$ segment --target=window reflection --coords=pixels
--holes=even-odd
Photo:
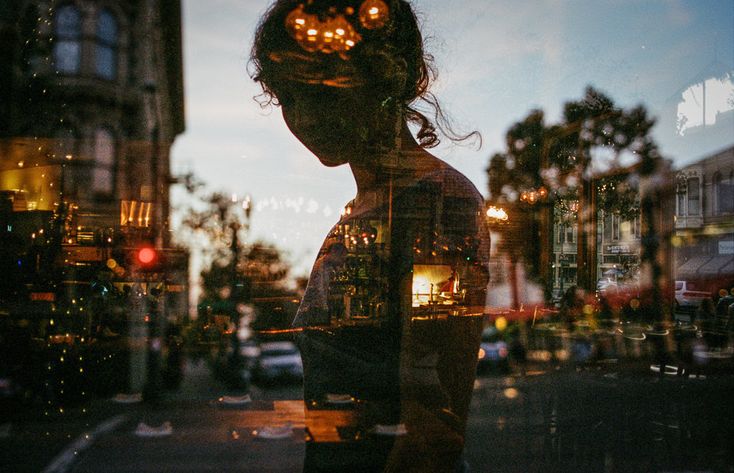
[[[118,47],[118,23],[114,14],[110,10],[104,9],[99,12],[97,19],[96,32],[95,57],[95,72],[101,77],[107,79],[115,79],[117,75]]]
[[[114,188],[113,176],[115,161],[115,142],[114,137],[108,129],[102,128],[95,131],[95,160],[92,181],[92,189],[95,194],[105,196],[111,196]]]
[[[731,7],[725,0],[698,2],[461,2],[385,0],[275,0],[271,20],[256,32],[259,65],[247,69],[265,89],[250,90],[242,56],[264,6],[235,0],[205,2],[170,0],[4,2],[0,15],[0,440],[0,471],[49,471],[64,446],[72,447],[70,470],[431,471],[731,471],[734,421],[734,175],[732,63],[720,46],[732,44]],[[438,38],[439,98],[458,119],[484,131],[484,147],[435,146],[444,116],[424,87],[434,74],[420,62],[418,23]],[[186,71],[180,57],[186,39]]]
[[[58,71],[65,74],[75,74],[79,72],[81,67],[82,37],[81,12],[75,5],[64,5],[56,10],[54,18],[54,30],[55,34],[54,51],[55,66]]]

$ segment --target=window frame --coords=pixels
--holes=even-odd
[[[111,9],[103,6],[97,13],[95,19],[94,48],[94,73],[96,77],[107,80],[113,81],[118,79],[120,70],[119,63],[120,21],[117,14]],[[110,66],[112,70],[108,73],[103,67],[101,56],[102,52],[108,52],[110,56]],[[110,24],[114,26],[109,38],[101,28],[104,25],[103,18],[110,19]]]
[[[83,17],[81,9],[75,3],[67,3],[57,7],[54,13],[53,30],[54,43],[53,44],[53,52],[54,68],[58,73],[66,75],[77,75],[82,72],[83,44]],[[60,49],[65,45],[76,46],[71,53],[74,63],[72,67],[62,67],[64,60],[71,60],[69,55]],[[60,22],[66,12],[73,12],[76,16],[74,25],[66,25]],[[70,30],[66,31],[67,26]]]

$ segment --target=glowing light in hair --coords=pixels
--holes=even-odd
[[[327,54],[335,52],[346,59],[345,53],[358,44],[362,38],[348,18],[356,13],[353,8],[349,7],[340,12],[334,6],[330,7],[325,15],[320,15],[307,12],[305,4],[300,4],[287,15],[285,22],[286,29],[291,37],[305,50],[309,52],[319,52]],[[389,8],[383,0],[365,0],[360,7],[358,15],[359,23],[363,29],[372,30],[384,27],[389,19]]]

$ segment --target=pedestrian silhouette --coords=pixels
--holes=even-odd
[[[252,54],[253,78],[262,85],[265,98],[280,106],[287,128],[327,167],[348,165],[356,182],[357,193],[326,237],[311,274],[293,324],[304,366],[304,398],[310,408],[328,405],[330,399],[355,399],[363,407],[357,431],[375,434],[381,441],[363,441],[356,452],[350,444],[323,446],[315,439],[307,444],[305,471],[461,471],[465,427],[475,374],[488,277],[489,234],[483,216],[483,197],[465,176],[426,150],[439,142],[439,132],[455,140],[469,139],[437,124],[445,123],[441,108],[428,90],[433,75],[413,9],[406,1],[276,1],[257,28]],[[432,120],[418,110],[417,103],[432,107],[438,120]]]

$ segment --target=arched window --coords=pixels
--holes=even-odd
[[[714,190],[716,209],[716,213],[719,214],[734,213],[734,180],[731,174],[728,176],[724,177],[719,173],[717,173],[714,178]]]
[[[96,130],[95,135],[95,160],[93,172],[92,186],[92,190],[95,195],[111,196],[114,188],[113,175],[115,160],[115,141],[111,131],[101,128]]]
[[[54,48],[54,60],[57,71],[64,74],[75,74],[79,72],[81,63],[81,15],[79,9],[73,5],[65,5],[60,7],[56,10],[54,28],[55,37]]]
[[[118,22],[115,16],[108,9],[102,9],[98,15],[96,24],[95,43],[95,70],[97,75],[102,78],[111,80],[116,78],[117,74],[118,56],[117,52],[118,40]]]

